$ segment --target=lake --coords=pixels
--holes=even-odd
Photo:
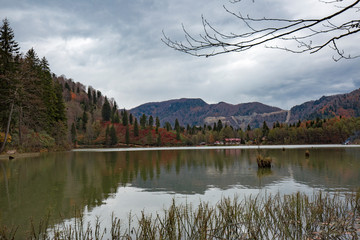
[[[12,160],[0,161],[0,221],[3,226],[19,225],[18,237],[22,236],[29,225],[31,217],[36,223],[50,211],[55,222],[64,219],[70,221],[74,216],[74,208],[80,209],[87,220],[92,221],[98,216],[104,225],[110,223],[112,213],[125,220],[130,212],[137,215],[143,210],[147,213],[156,213],[169,206],[174,198],[177,203],[192,203],[196,206],[200,200],[216,204],[222,197],[235,196],[241,198],[272,193],[290,194],[298,191],[311,194],[319,190],[330,192],[347,192],[360,188],[360,146],[302,146],[224,147],[132,149],[89,149],[58,153],[44,153],[39,156]],[[256,159],[257,154],[272,157],[274,162],[272,170],[258,170]],[[310,157],[305,157],[305,149],[310,150]]]

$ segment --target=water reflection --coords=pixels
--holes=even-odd
[[[71,218],[74,206],[81,207],[87,206],[88,211],[101,206],[108,206],[113,209],[109,203],[115,201],[122,201],[121,207],[128,211],[134,208],[143,208],[144,199],[148,199],[145,207],[151,207],[153,201],[158,201],[163,205],[170,197],[163,197],[172,194],[179,194],[184,197],[193,195],[206,197],[221,194],[226,191],[238,194],[261,189],[276,191],[290,192],[295,190],[318,189],[332,190],[337,189],[353,189],[359,187],[360,179],[360,149],[356,148],[346,149],[310,149],[310,158],[305,158],[305,149],[272,149],[262,150],[252,149],[171,150],[122,152],[75,152],[44,154],[39,157],[0,162],[1,167],[0,176],[0,223],[8,225],[28,226],[30,216],[35,220],[39,219],[50,211],[55,215],[59,213],[66,218]],[[272,169],[258,170],[256,160],[258,154],[273,157],[274,165]],[[138,197],[128,197],[133,195]]]

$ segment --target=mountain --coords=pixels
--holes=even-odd
[[[307,119],[311,120],[318,118],[331,118],[336,116],[351,117],[360,117],[360,88],[349,93],[329,96],[324,96],[319,99],[315,101],[309,101],[304,103],[300,105],[294,106],[290,111],[291,113],[290,122]]]
[[[130,110],[133,115],[138,118],[143,114],[148,115],[157,116],[161,120],[161,124],[168,122],[174,125],[175,119],[178,119],[180,125],[186,126],[187,124],[191,125],[202,125],[204,124],[211,125],[221,120],[224,124],[228,124],[237,127],[245,128],[249,124],[252,126],[256,127],[263,123],[264,119],[268,122],[274,122],[280,119],[285,121],[287,116],[287,112],[279,108],[270,106],[256,102],[240,104],[235,105],[222,102],[215,104],[209,104],[201,99],[193,99],[181,98],[183,99],[178,99],[161,102],[146,103]]]
[[[191,99],[185,98],[159,102],[152,102],[141,105],[130,110],[133,115],[138,118],[143,114],[148,116],[159,117],[162,125],[167,121],[173,125],[176,118],[182,126],[191,125],[204,125],[202,124],[212,125],[220,120],[225,124],[232,125],[233,127],[245,129],[249,124],[252,128],[261,126],[265,120],[270,127],[276,122],[294,123],[300,120],[312,120],[318,118],[331,118],[336,116],[351,117],[360,117],[360,88],[349,93],[329,96],[324,96],[317,100],[309,101],[293,107],[289,110],[283,110],[279,108],[263,104],[258,102],[244,103],[235,105],[223,102],[215,104],[209,104],[198,98]]]

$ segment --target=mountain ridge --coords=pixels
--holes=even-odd
[[[352,92],[327,96],[323,96],[316,100],[311,100],[295,106],[287,110],[257,102],[253,102],[234,104],[227,103],[223,101],[213,104],[209,104],[200,98],[184,98],[155,102],[150,102],[142,104],[129,110],[134,116],[139,118],[142,114],[156,116],[160,118],[162,125],[166,122],[174,124],[176,118],[181,125],[211,125],[221,120],[223,124],[227,124],[237,128],[246,128],[248,125],[252,127],[260,127],[265,120],[269,126],[277,122],[290,123],[294,123],[300,120],[310,120],[318,118],[329,118],[337,116],[350,117],[356,117],[360,116],[360,89],[357,89]]]

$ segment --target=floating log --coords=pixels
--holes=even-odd
[[[309,150],[306,150],[305,153],[305,157],[307,157],[307,159],[310,155],[310,154]]]

